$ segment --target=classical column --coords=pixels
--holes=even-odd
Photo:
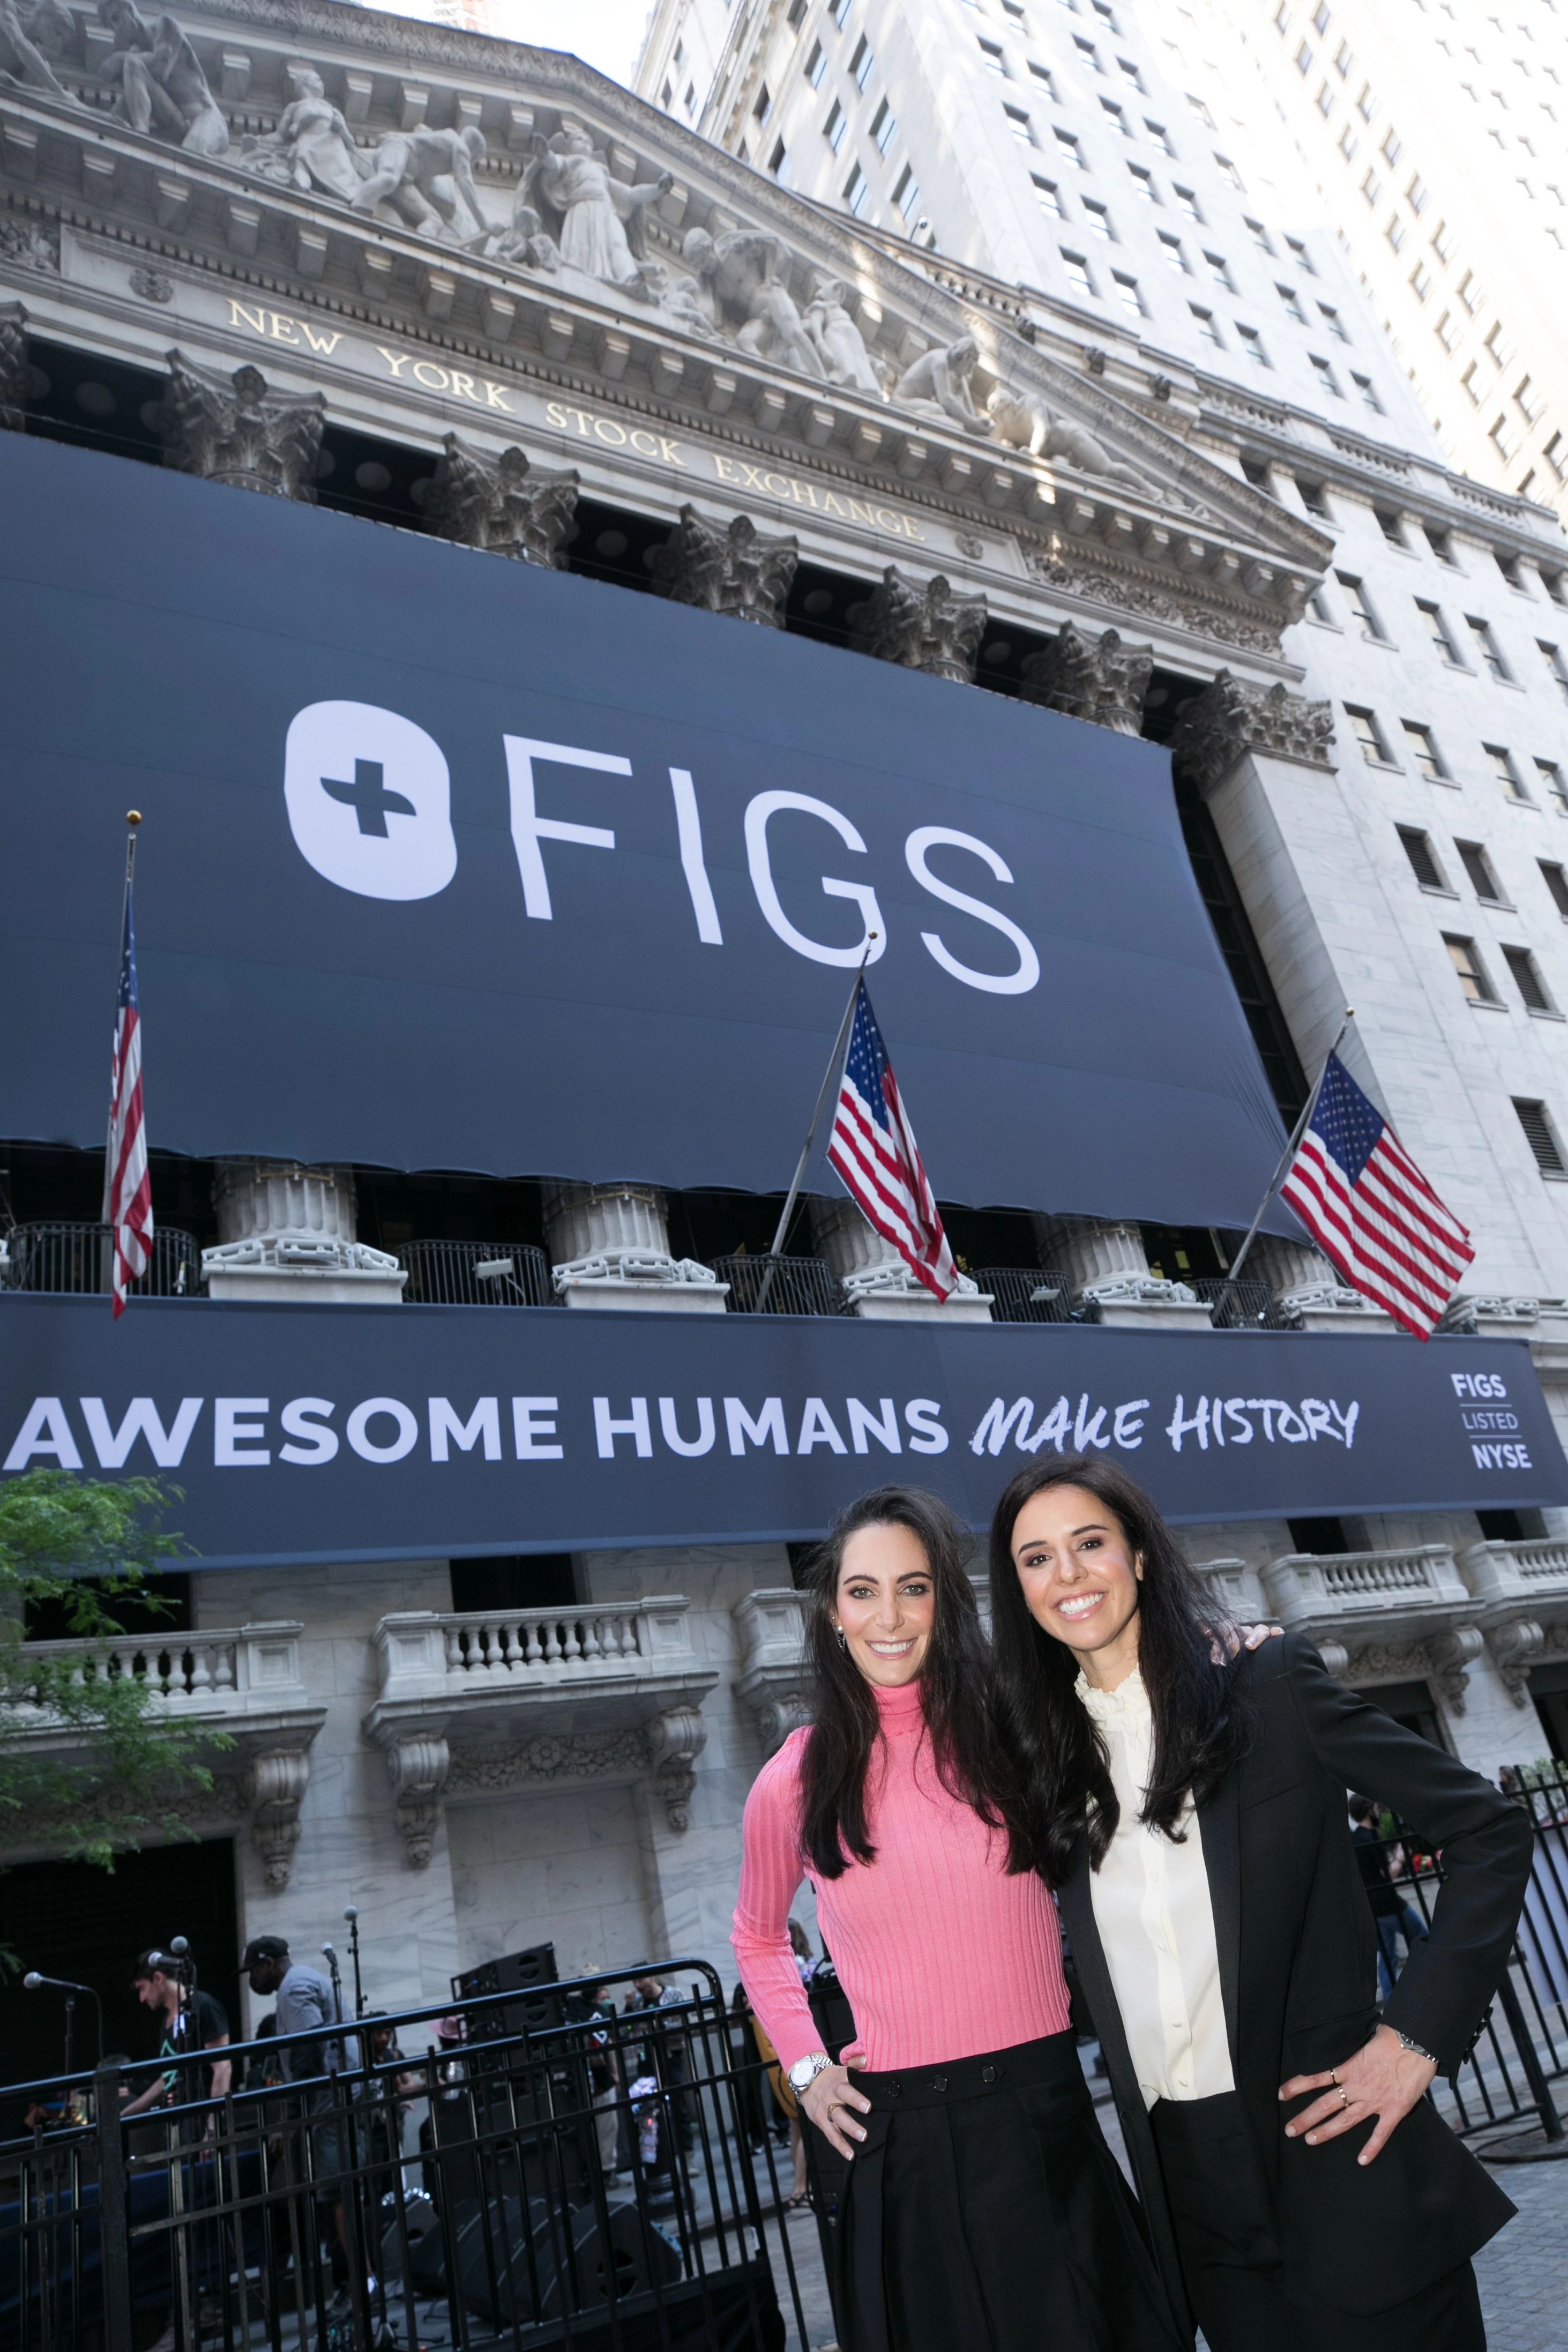
[[[1152,1275],[1139,1224],[1128,1222],[1110,1223],[1085,1217],[1060,1216],[1036,1219],[1046,1257],[1068,1275],[1076,1304],[1098,1306],[1100,1322],[1112,1328],[1209,1328],[1208,1310],[1188,1285]]]
[[[847,1292],[855,1314],[864,1319],[901,1320],[942,1318],[945,1323],[990,1321],[992,1301],[969,1276],[960,1274],[956,1289],[942,1302],[914,1276],[894,1246],[875,1231],[852,1200],[812,1201],[812,1224],[821,1253]]]
[[[26,310],[20,303],[0,304],[0,429],[17,431],[24,430],[24,411],[33,374],[26,359]]]
[[[211,1298],[356,1304],[399,1303],[406,1276],[395,1256],[356,1242],[356,1192],[351,1171],[247,1159],[221,1164],[213,1189],[221,1243],[203,1252],[203,1273]]]
[[[783,627],[784,605],[798,562],[798,541],[795,536],[768,537],[758,532],[749,516],[738,513],[724,529],[711,523],[689,504],[682,508],[678,527],[668,541],[649,551],[647,568],[671,601],[769,626]]]
[[[939,573],[921,589],[890,565],[868,599],[847,609],[852,649],[956,682],[973,683],[979,649],[988,617],[984,596],[961,594]]]
[[[655,1187],[626,1183],[604,1185],[562,1184],[545,1193],[545,1232],[555,1288],[567,1306],[577,1307],[645,1307],[666,1311],[724,1311],[729,1286],[719,1283],[710,1269],[690,1259],[676,1259],[669,1247],[666,1195]]]
[[[522,449],[510,446],[494,458],[465,443],[455,434],[448,434],[422,510],[433,532],[456,542],[517,560],[554,568],[565,568],[564,548],[578,536],[574,514],[581,478],[576,471],[545,472],[534,469]]]
[[[1206,796],[1247,754],[1325,769],[1332,766],[1333,710],[1330,702],[1313,702],[1289,691],[1281,682],[1266,688],[1242,681],[1222,670],[1209,688],[1188,703],[1172,736],[1172,753]]]
[[[304,395],[269,394],[263,374],[252,365],[243,365],[230,375],[191,365],[176,349],[167,354],[171,383],[162,403],[152,412],[167,467],[266,494],[310,502],[315,500],[314,480],[325,416],[325,397],[319,392]]]
[[[1142,709],[1153,661],[1152,646],[1127,645],[1113,627],[1092,638],[1068,622],[1053,644],[1025,659],[1021,672],[1026,699],[1130,736],[1141,734]]]
[[[1248,1255],[1241,1279],[1254,1278],[1266,1283],[1294,1328],[1318,1331],[1354,1330],[1393,1334],[1397,1328],[1392,1318],[1354,1289],[1345,1285],[1331,1262],[1310,1244],[1294,1243],[1279,1237],[1259,1234]]]

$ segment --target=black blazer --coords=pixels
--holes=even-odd
[[[1257,1719],[1249,1752],[1197,1814],[1212,1900],[1233,2074],[1274,2202],[1285,2264],[1321,2298],[1344,2311],[1369,2315],[1415,2294],[1470,2256],[1516,2210],[1426,2100],[1418,2104],[1369,2168],[1355,2163],[1372,2124],[1314,2147],[1284,2137],[1283,2124],[1307,2102],[1279,2103],[1279,2085],[1294,2074],[1330,2069],[1359,2049],[1376,2025],[1375,1929],[1347,1823],[1346,1790],[1361,1790],[1394,1808],[1442,1853],[1446,1872],[1427,1942],[1414,1950],[1383,2014],[1453,2071],[1468,2051],[1507,1962],[1531,1868],[1531,1832],[1526,1817],[1487,1781],[1331,1678],[1306,1637],[1292,1633],[1244,1657],[1238,1669]],[[1155,2151],[1094,1916],[1087,1843],[1081,1842],[1059,1906],[1105,2057],[1152,2239],[1178,2311],[1186,2307]]]

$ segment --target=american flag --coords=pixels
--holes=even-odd
[[[125,1309],[127,1286],[144,1272],[152,1255],[153,1220],[143,1112],[141,1034],[136,972],[131,877],[128,870],[124,904],[122,947],[111,1069],[111,1100],[105,1169],[104,1222],[113,1228],[113,1316],[117,1318]]]
[[[1429,1338],[1474,1254],[1467,1231],[1449,1212],[1405,1151],[1391,1129],[1335,1055],[1330,1054],[1310,1120],[1279,1191],[1346,1281],[1423,1339]]]
[[[914,1276],[942,1301],[956,1287],[958,1276],[937,1207],[863,982],[857,991],[855,1012],[826,1157],[875,1230],[896,1247]]]

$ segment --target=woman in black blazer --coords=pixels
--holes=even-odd
[[[1178,2305],[1184,2296],[1214,2352],[1485,2352],[1471,2258],[1515,2210],[1423,2095],[1469,2052],[1507,1962],[1531,1865],[1530,1824],[1491,1785],[1332,1680],[1310,1643],[1297,1634],[1221,1662],[1211,1603],[1147,1496],[1112,1464],[1069,1458],[1026,1468],[1005,1491],[992,1528],[991,1578],[996,1662],[1026,1773],[1026,1805],[1037,1864],[1054,1886],[1108,2066],[1152,2242]],[[1348,1829],[1345,1791],[1353,1786],[1389,1803],[1443,1853],[1446,1874],[1431,1926],[1378,2018],[1374,1927]]]

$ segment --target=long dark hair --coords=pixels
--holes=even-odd
[[[997,1504],[990,1533],[993,1653],[1005,1732],[1020,1765],[1031,1859],[1051,1885],[1063,1883],[1079,1833],[1087,1833],[1091,1864],[1098,1869],[1121,1819],[1104,1744],[1074,1689],[1079,1664],[1071,1648],[1047,1634],[1030,1615],[1012,1555],[1018,1515],[1034,1496],[1055,1486],[1075,1486],[1091,1493],[1116,1520],[1143,1571],[1139,1590],[1139,1664],[1153,1717],[1151,1778],[1141,1819],[1175,1839],[1189,1790],[1199,1801],[1210,1796],[1249,1744],[1252,1717],[1238,1685],[1237,1659],[1215,1664],[1212,1647],[1233,1629],[1184,1556],[1150,1497],[1114,1463],[1078,1456],[1028,1465],[1011,1481]]]
[[[963,1566],[970,1539],[947,1504],[923,1490],[889,1486],[865,1494],[843,1510],[809,1563],[805,1648],[815,1684],[814,1722],[803,1759],[802,1843],[816,1874],[828,1880],[840,1876],[850,1860],[869,1864],[876,1857],[867,1822],[866,1782],[880,1728],[874,1692],[833,1631],[833,1613],[846,1543],[858,1530],[879,1525],[898,1525],[912,1532],[924,1551],[934,1591],[933,1631],[919,1684],[936,1769],[943,1785],[992,1827],[1005,1831],[1016,1808],[1005,1801],[1010,1784],[998,1738],[991,1669],[974,1596]],[[1028,1867],[1020,1826],[1016,1866]]]

